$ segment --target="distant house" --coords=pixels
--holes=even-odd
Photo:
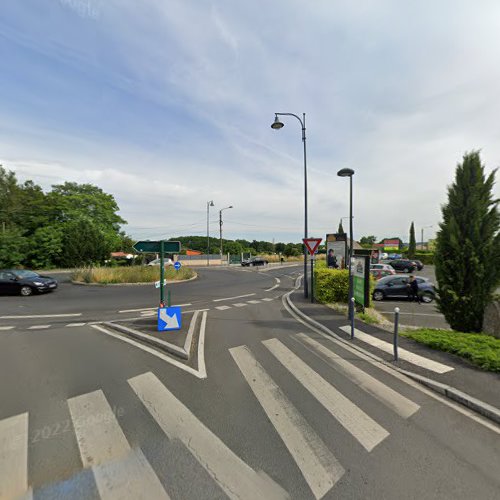
[[[202,255],[202,253],[201,251],[186,249],[186,255],[193,256],[198,255]]]
[[[110,256],[114,259],[125,259],[129,260],[134,258],[134,255],[123,252],[112,252]]]

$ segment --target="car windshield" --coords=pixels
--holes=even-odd
[[[12,272],[19,278],[34,278],[39,277],[39,274],[33,271],[25,270],[17,270]]]

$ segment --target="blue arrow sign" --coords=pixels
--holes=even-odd
[[[182,321],[181,311],[181,307],[166,307],[164,308],[158,308],[158,331],[166,331],[177,330],[181,329]]]
[[[177,270],[179,270],[181,267],[182,266],[181,262],[177,261],[176,261],[174,265],[174,268]]]

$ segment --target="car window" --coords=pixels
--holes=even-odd
[[[18,270],[13,273],[13,276],[17,276],[19,278],[35,278],[39,276],[37,272],[26,270]]]
[[[15,276],[12,273],[3,271],[0,271],[0,280],[7,280],[12,278]]]
[[[407,282],[407,278],[399,277],[397,278],[395,278],[389,281],[392,285],[399,285],[406,284]]]

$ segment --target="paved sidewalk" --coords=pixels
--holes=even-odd
[[[301,312],[329,329],[339,336],[343,338],[404,370],[455,389],[494,407],[500,415],[500,374],[480,370],[461,358],[452,354],[434,350],[424,345],[403,337],[399,336],[399,360],[395,363],[391,350],[387,352],[371,344],[378,343],[376,339],[384,341],[392,345],[393,339],[393,334],[378,327],[356,320],[355,329],[363,332],[371,343],[364,342],[357,338],[350,340],[350,328],[344,328],[350,325],[346,317],[321,304],[311,304],[310,299],[305,299],[300,291],[296,291],[290,297],[293,304]],[[446,366],[443,374],[422,366],[426,364],[424,360],[419,363],[418,356]],[[403,350],[408,351],[408,356],[410,360],[412,355],[417,355],[415,362],[406,361],[401,354]]]

